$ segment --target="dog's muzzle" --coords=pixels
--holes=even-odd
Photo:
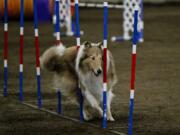
[[[103,72],[101,71],[103,70],[99,69],[95,72],[93,71],[95,76],[97,76],[97,77]]]

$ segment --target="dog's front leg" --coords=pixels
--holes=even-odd
[[[95,108],[98,112],[101,117],[103,116],[103,112],[100,106],[94,96],[87,90],[86,89],[84,94],[85,94],[86,101],[87,100],[91,107]]]
[[[107,92],[107,120],[111,121],[115,121],[112,115],[111,110],[111,103],[114,96],[111,90]]]
[[[89,107],[89,103],[88,103],[86,98],[84,98],[83,109],[83,115],[85,120],[88,121],[92,119],[93,118],[93,114],[90,112]]]

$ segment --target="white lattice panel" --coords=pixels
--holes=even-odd
[[[123,24],[124,32],[124,38],[126,39],[130,39],[131,37],[130,35],[132,34],[129,34],[133,32],[134,16],[135,7],[137,7],[139,10],[138,27],[138,31],[142,31],[140,30],[143,29],[142,13],[142,0],[124,0],[124,9],[123,16],[124,20]]]
[[[66,12],[67,9],[68,11],[67,7],[68,2],[67,1],[69,0],[60,0],[60,12],[59,10],[60,14],[60,23],[61,27],[64,27],[66,23],[67,10]]]

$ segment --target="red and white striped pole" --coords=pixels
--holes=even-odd
[[[107,46],[108,30],[108,2],[104,2],[104,33],[103,48],[103,119],[102,126],[103,128],[107,128]]]
[[[55,0],[55,9],[56,21],[55,26],[56,40],[56,46],[60,46],[61,44],[61,42],[60,39],[61,41],[60,37],[61,33],[60,32],[60,13],[59,15],[60,7],[60,0]],[[57,106],[57,111],[60,115],[62,113],[62,109],[61,98],[61,92],[58,88],[57,91],[57,97],[58,101]]]
[[[132,57],[131,72],[131,79],[130,86],[131,84],[130,97],[129,113],[129,116],[128,131],[128,135],[132,135],[133,133],[133,120],[134,104],[134,97],[135,83],[136,67],[136,51],[138,39],[139,38],[138,35],[138,8],[137,6],[134,14],[134,27],[133,40],[132,53]]]
[[[38,12],[37,14],[38,10],[37,12],[38,9],[37,4],[37,0],[33,0],[34,14],[34,30],[35,40],[36,56],[36,69],[37,85],[37,94],[38,108],[41,108],[42,106],[42,102],[41,87],[41,82],[40,67],[40,61],[39,56],[40,58],[39,42],[39,38],[38,25]]]
[[[23,99],[23,56],[24,40],[24,0],[21,0],[20,13],[20,49],[19,56],[20,54],[19,59],[19,99],[22,103]]]
[[[4,0],[4,88],[3,95],[5,98],[8,94],[8,85],[7,87],[8,83],[8,0]]]
[[[75,8],[75,16],[76,26],[76,30],[75,37],[76,35],[76,40],[77,52],[79,50],[81,42],[80,44],[80,30],[79,15],[79,1],[77,0],[75,0],[75,6],[74,4]],[[79,103],[80,117],[80,118],[81,123],[84,119],[83,112],[83,96],[79,85],[78,89]]]

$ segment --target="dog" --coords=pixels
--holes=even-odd
[[[78,104],[79,100],[77,93],[78,87],[80,87],[84,100],[83,105],[83,111],[84,119],[88,121],[89,120],[93,119],[94,115],[91,112],[92,108],[97,111],[100,118],[104,117],[103,116],[102,104],[103,104],[103,65],[103,46],[102,42],[96,43],[92,43],[87,41],[82,44],[78,50],[76,46],[66,48],[62,45],[54,46],[50,48],[44,52],[40,59],[41,68],[54,73],[54,84],[55,88],[60,89],[63,95],[69,98],[73,102]],[[111,111],[111,103],[114,96],[113,92],[113,88],[117,81],[115,66],[113,57],[110,51],[108,49],[107,54],[107,76],[108,80],[107,85],[107,120],[114,121]]]

